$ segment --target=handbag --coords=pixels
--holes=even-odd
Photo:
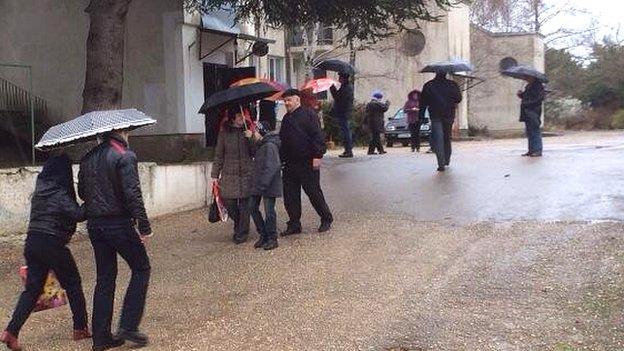
[[[221,221],[226,222],[228,219],[228,215],[227,210],[223,202],[220,194],[220,190],[219,186],[216,181],[212,186],[213,201],[210,206],[208,212],[208,219],[210,223],[216,223]]]
[[[48,273],[43,290],[37,301],[33,311],[36,312],[59,307],[68,304],[68,299],[65,290],[61,286],[53,271],[51,269]],[[20,267],[18,272],[23,284],[26,285],[28,272],[28,267],[25,266]]]

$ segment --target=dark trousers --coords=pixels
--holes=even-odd
[[[369,143],[369,147],[368,151],[369,155],[374,153],[376,149],[380,152],[378,153],[383,153],[384,151],[383,146],[381,142],[381,133],[379,132],[375,131],[371,132],[371,139]]]
[[[289,217],[288,228],[297,229],[301,228],[301,188],[306,193],[312,205],[323,222],[330,222],[334,219],[325,200],[323,192],[320,185],[320,171],[312,168],[312,160],[306,160],[301,162],[289,163],[285,166],[283,174],[284,204]]]
[[[275,208],[276,198],[271,197],[251,196],[249,202],[250,212],[258,232],[264,240],[277,240],[277,216]],[[261,200],[263,203],[265,216],[263,217],[260,208]]]
[[[249,236],[250,221],[249,202],[249,198],[243,198],[239,199],[224,199],[224,203],[227,209],[229,217],[234,221],[234,231],[233,235],[234,239],[241,240],[245,239]]]
[[[542,143],[541,124],[539,120],[537,121],[525,121],[525,128],[528,141],[528,153],[542,153],[543,145]]]
[[[73,257],[70,251],[61,239],[43,234],[29,234],[26,240],[24,254],[28,268],[28,272],[24,291],[20,296],[7,330],[17,337],[21,329],[34,308],[38,299],[43,291],[44,285],[50,269],[53,270],[61,286],[67,293],[73,317],[73,328],[77,330],[87,329],[87,316],[85,299],[82,288],[80,275]]]
[[[414,150],[420,150],[420,142],[421,144],[420,133],[421,121],[417,121],[416,123],[411,123],[409,124],[409,128],[411,136],[410,140],[411,142],[411,149]]]
[[[341,131],[345,152],[350,153],[352,152],[353,144],[353,140],[351,131],[349,125],[349,119],[347,118],[337,118]]]
[[[117,273],[117,255],[118,253],[129,266],[131,271],[131,278],[126,291],[119,323],[119,327],[127,331],[137,331],[143,315],[151,270],[149,259],[144,245],[141,241],[138,233],[129,221],[125,224],[112,225],[93,225],[89,223],[88,230],[95,257],[97,276],[96,286],[94,292],[92,329],[93,327],[93,345],[102,345],[108,343],[112,338],[111,329]]]
[[[450,164],[450,162],[452,151],[451,141],[452,129],[453,121],[443,121],[437,120],[432,122],[432,134],[431,136],[432,146],[437,157],[438,167],[443,167]]]

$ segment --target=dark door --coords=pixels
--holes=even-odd
[[[206,99],[213,94],[221,90],[227,89],[232,83],[245,78],[255,77],[256,72],[255,67],[233,68],[224,65],[209,63],[204,63],[203,67],[204,75],[204,95]],[[219,124],[220,116],[216,110],[205,115],[205,125],[206,147],[212,147],[216,146],[219,128]]]

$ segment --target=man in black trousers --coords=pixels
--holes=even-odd
[[[85,202],[89,236],[94,250],[97,274],[97,283],[95,288],[92,324],[93,332],[93,351],[101,351],[120,346],[127,340],[142,346],[148,345],[148,337],[137,329],[143,316],[150,275],[150,264],[144,243],[152,232],[143,201],[138,172],[136,155],[128,148],[128,131],[109,133],[102,138],[100,144],[93,149],[82,159],[79,175],[79,195]],[[111,332],[111,325],[117,273],[117,257],[118,253],[126,262],[133,273],[125,296],[118,329],[114,337]]]
[[[462,97],[461,92],[457,83],[446,78],[446,72],[438,72],[433,80],[431,80],[425,84],[421,95],[420,116],[421,120],[424,119],[425,112],[428,108],[432,125],[432,132],[431,139],[432,147],[437,157],[439,173],[445,171],[445,167],[449,165],[452,151],[451,146],[451,139],[452,127],[454,122],[457,104],[462,101]]]
[[[282,237],[302,233],[301,221],[301,191],[302,187],[309,198],[312,205],[322,220],[317,232],[325,232],[329,230],[333,221],[333,217],[324,197],[320,184],[320,170],[322,158],[326,151],[324,137],[320,127],[320,123],[316,113],[311,109],[301,105],[300,92],[295,89],[289,89],[283,95],[287,112],[283,119],[280,131],[281,146],[280,153],[284,166],[283,175],[284,203],[289,219],[286,230],[282,233]]]

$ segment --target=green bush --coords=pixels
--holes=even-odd
[[[355,146],[368,144],[369,135],[362,127],[362,122],[365,116],[365,109],[366,105],[361,103],[357,103],[354,108],[354,112],[352,117],[349,122],[351,130],[353,134],[354,142],[353,140]],[[342,137],[339,125],[335,118],[331,114],[332,104],[328,102],[322,102],[322,106],[324,129],[328,142],[330,140],[337,144],[342,145]]]
[[[615,129],[624,129],[624,109],[619,109],[619,110],[615,112],[612,116],[611,127]]]

